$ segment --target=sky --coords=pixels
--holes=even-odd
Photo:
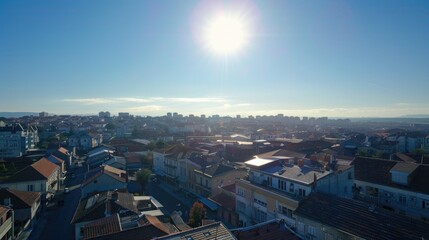
[[[109,0],[37,1],[3,0],[0,4],[0,112],[44,111],[57,114],[89,114],[101,111],[128,112],[137,115],[161,116],[169,112],[178,112],[182,114],[231,115],[272,115],[328,117],[394,117],[413,114],[429,114],[429,1],[366,0],[354,1],[300,1],[276,0],[196,1],[192,0],[114,1]],[[248,42],[238,53],[221,55],[213,53],[204,41],[205,31],[215,17],[222,13],[238,16],[246,25]]]

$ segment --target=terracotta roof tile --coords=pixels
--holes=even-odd
[[[43,158],[33,164],[31,166],[40,173],[47,178],[49,178],[54,172],[58,170],[58,166],[51,162],[47,159],[45,158]]]
[[[51,162],[47,159],[43,158],[38,161],[16,173],[5,181],[6,182],[22,182],[27,181],[46,180],[54,173],[59,169],[59,166]]]
[[[338,229],[340,231],[359,238],[366,239],[424,239],[429,238],[429,224],[419,220],[417,220],[379,208],[371,210],[371,205],[367,203],[350,199],[340,198],[330,195],[318,193],[312,193],[308,198],[300,202],[299,206],[294,213],[299,219],[303,218]]]
[[[118,214],[114,214],[114,215],[96,220],[88,224],[84,225],[83,230],[83,239],[88,239],[92,238],[106,235],[114,233],[119,232],[121,231],[121,227],[120,223],[119,216]]]
[[[37,192],[33,192],[21,191],[13,189],[7,188],[4,188],[0,189],[0,200],[8,198],[11,198],[12,203],[14,209],[20,209],[27,208],[31,207],[34,203],[40,199],[41,193]]]
[[[145,216],[149,223],[167,234],[168,234],[175,233],[170,230],[172,229],[170,229],[160,221],[159,220],[158,218],[154,216],[147,215]]]

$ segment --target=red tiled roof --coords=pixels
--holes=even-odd
[[[41,174],[45,177],[48,178],[56,171],[58,170],[58,166],[47,159],[45,158],[43,158],[38,161],[32,164],[31,166]]]
[[[92,222],[85,225],[84,224],[83,231],[83,239],[88,239],[115,233],[121,231],[121,227],[120,223],[119,216],[118,214],[114,214],[114,215],[96,220]]]
[[[60,152],[67,155],[68,154],[68,150],[62,147],[61,147],[57,150]]]
[[[31,207],[34,203],[40,199],[41,193],[37,192],[33,192],[21,191],[13,189],[7,188],[4,188],[0,189],[0,200],[8,198],[11,198],[11,200],[13,204],[13,208],[16,209],[20,209],[27,208]]]
[[[6,182],[20,182],[29,181],[46,180],[54,173],[59,169],[59,166],[51,162],[47,159],[43,158],[38,161],[16,173],[5,181]]]
[[[129,164],[135,163],[139,163],[141,162],[140,157],[141,155],[134,153],[126,153],[124,154],[126,161],[126,163]]]
[[[221,187],[224,189],[230,192],[235,193],[236,189],[236,187],[235,183]]]
[[[226,209],[233,211],[235,211],[235,197],[222,193],[221,193],[209,198],[210,199],[217,203]]]
[[[145,216],[149,223],[167,234],[169,234],[174,233],[166,226],[156,217],[155,216],[145,215]]]

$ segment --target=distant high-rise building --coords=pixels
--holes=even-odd
[[[239,119],[241,118],[241,115],[236,115],[236,118]]]
[[[168,112],[167,115],[167,117],[171,118],[172,117],[172,113],[170,112]]]
[[[40,112],[39,115],[40,118],[43,118],[48,117],[49,114],[46,112]]]
[[[176,112],[174,112],[173,115],[173,117],[178,117],[178,113]]]
[[[201,114],[200,118],[201,117],[203,119],[207,118],[206,117],[206,115],[205,114]]]
[[[106,111],[106,112],[101,111],[100,113],[99,111],[99,117],[108,118],[111,116],[110,112]]]
[[[119,112],[118,115],[118,117],[128,117],[131,115],[129,113],[125,112]]]

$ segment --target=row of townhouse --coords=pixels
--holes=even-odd
[[[153,155],[153,169],[154,173],[166,179],[166,182],[180,189],[205,197],[216,195],[220,191],[220,187],[236,183],[234,181],[247,175],[247,170],[243,168],[222,163],[220,158],[217,157],[215,153],[210,153],[201,149],[191,149],[181,145],[176,145],[163,150],[154,150]]]
[[[429,233],[429,224],[422,221],[428,219],[428,186],[425,182],[425,177],[429,172],[428,166],[410,163],[368,158],[356,158],[353,162],[340,160],[331,157],[327,162],[323,163],[314,160],[283,156],[271,156],[269,152],[262,158],[257,156],[245,163],[249,170],[249,175],[247,179],[240,179],[236,181],[235,192],[236,209],[239,219],[239,226],[245,227],[275,219],[282,220],[288,228],[293,229],[297,234],[306,239],[387,239],[427,238]],[[369,231],[359,231],[364,227]],[[409,230],[402,229],[405,225]],[[357,226],[356,230],[353,225]]]
[[[128,192],[120,191],[107,191],[97,193],[81,199],[70,224],[75,224],[75,239],[114,239],[119,240],[136,239],[212,239],[236,239],[232,233],[220,222],[210,223],[198,228],[192,228],[186,224],[177,212],[173,212],[164,216],[164,206],[151,196],[134,196]]]
[[[68,146],[76,148],[77,150],[84,151],[89,150],[100,145],[101,144],[103,140],[103,136],[100,134],[89,134],[83,131],[74,134],[68,138]]]
[[[429,174],[429,165],[372,158],[367,158],[359,157],[354,160],[355,175],[354,192],[355,198],[363,200],[396,212],[400,214],[428,221],[429,219],[429,185],[427,182],[427,177]]]
[[[255,157],[254,159],[244,162],[249,169],[249,175],[248,179],[240,179],[236,181],[236,209],[239,215],[239,226],[247,226],[273,219],[282,218],[289,226],[295,226],[295,220],[292,213],[298,208],[300,201],[316,191],[325,192],[343,197],[352,198],[353,176],[353,166],[347,165],[338,165],[334,159],[329,164],[332,170],[326,170],[326,167],[318,162],[307,159],[298,159],[293,157],[279,156],[274,156],[270,157],[264,158]]]

